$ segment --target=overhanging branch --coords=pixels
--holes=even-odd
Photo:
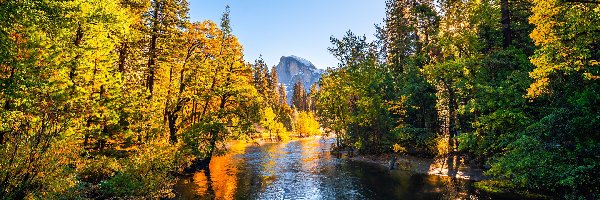
[[[564,0],[564,2],[577,3],[585,3],[600,4],[600,0]]]

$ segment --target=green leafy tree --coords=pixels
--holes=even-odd
[[[506,154],[492,165],[491,173],[511,182],[515,187],[557,192],[570,199],[585,198],[591,199],[598,198],[598,181],[594,177],[598,176],[597,169],[598,158],[589,153],[598,148],[598,131],[594,128],[598,126],[597,102],[599,98],[596,91],[598,87],[597,75],[598,67],[596,60],[600,57],[597,50],[599,46],[598,40],[593,33],[598,31],[598,4],[581,2],[533,0],[532,14],[529,20],[536,27],[530,34],[537,48],[530,60],[535,67],[528,75],[534,80],[527,89],[527,99],[532,104],[537,105],[531,123],[509,143]]]
[[[335,69],[330,69],[320,82],[321,91],[317,100],[317,112],[322,124],[327,131],[336,133],[340,147],[349,145],[357,147],[361,151],[374,153],[383,150],[382,146],[389,140],[390,132],[395,123],[389,109],[388,100],[390,100],[392,91],[387,89],[391,82],[386,74],[385,68],[377,62],[377,54],[374,43],[367,42],[365,36],[357,36],[349,31],[342,39],[330,38],[333,45],[329,50],[340,62],[339,67]]]

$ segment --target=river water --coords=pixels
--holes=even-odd
[[[350,160],[346,158],[337,156],[330,152],[331,146],[336,140],[323,138],[309,138],[290,142],[259,145],[233,144],[226,155],[213,157],[208,170],[201,170],[191,175],[183,177],[175,186],[176,199],[503,199],[479,192],[472,187],[472,182],[431,175],[414,174],[410,172],[397,170],[391,171],[380,165]]]

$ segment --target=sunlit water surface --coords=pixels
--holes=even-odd
[[[209,169],[199,171],[189,176],[183,177],[175,187],[176,199],[492,199],[489,195],[480,193],[472,187],[472,182],[444,177],[428,175],[413,174],[409,172],[395,170],[391,172],[384,167],[375,164],[353,161],[346,158],[336,156],[330,152],[331,146],[336,140],[321,138],[310,138],[291,142],[267,144],[261,146],[238,144],[232,145],[226,155],[213,157]]]

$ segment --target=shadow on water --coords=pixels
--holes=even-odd
[[[286,143],[265,144],[260,146],[248,146],[244,144],[235,144],[230,147],[230,152],[222,156],[214,156],[208,169],[198,171],[189,176],[183,177],[175,187],[176,199],[470,199],[488,199],[492,197],[477,192],[472,186],[472,182],[445,177],[409,173],[408,171],[396,170],[391,171],[384,167],[376,164],[349,160],[331,154],[330,149],[335,139],[310,138]],[[455,164],[456,160],[449,161],[447,165],[460,166]]]

